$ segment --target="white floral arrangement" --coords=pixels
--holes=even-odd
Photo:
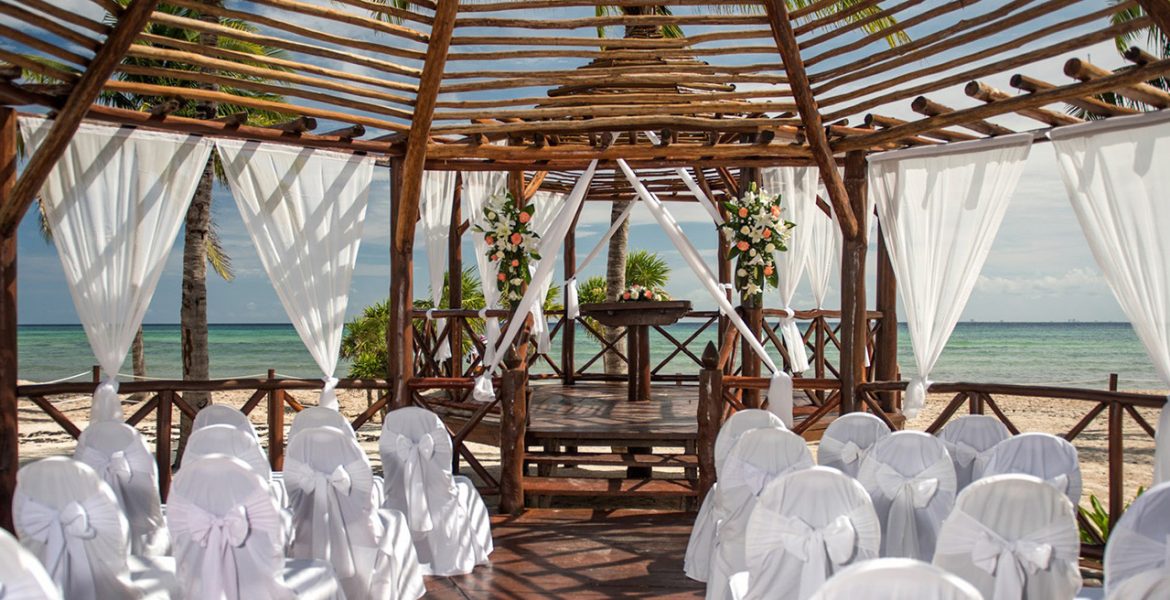
[[[626,288],[618,297],[618,302],[643,302],[666,301],[672,300],[663,290],[650,288],[639,285],[633,285]]]
[[[777,287],[778,281],[774,253],[787,250],[787,241],[795,224],[782,218],[778,194],[772,194],[760,189],[753,183],[745,194],[740,198],[723,203],[729,216],[722,228],[723,234],[730,245],[729,259],[736,259],[735,284],[744,302],[752,302],[757,306],[761,306],[763,292],[767,286]]]
[[[535,209],[535,205],[519,206],[510,192],[501,192],[490,197],[483,209],[484,224],[475,226],[474,230],[484,235],[487,257],[497,268],[496,286],[502,301],[513,307],[522,299],[525,285],[531,281],[530,263],[541,258],[534,248],[540,237],[530,226]]]

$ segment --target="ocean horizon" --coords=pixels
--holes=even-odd
[[[1119,375],[1121,389],[1148,390],[1164,388],[1129,322],[1057,322],[965,321],[958,324],[930,379],[939,382],[957,381],[1057,385],[1104,388],[1111,372]],[[322,375],[290,323],[217,323],[208,325],[211,378],[263,377],[270,367],[282,376],[317,377]],[[19,379],[38,382],[88,379],[95,360],[80,324],[23,324],[18,327]],[[178,324],[148,324],[143,326],[148,378],[173,379],[181,376],[180,331]],[[914,375],[914,362],[907,327],[899,323],[899,361],[904,379]],[[601,347],[578,328],[576,355],[580,366]],[[674,347],[657,332],[651,334],[651,354],[655,364],[666,358]],[[660,373],[694,373],[697,367],[686,355],[678,354]],[[694,332],[700,323],[685,320],[665,329],[681,341]],[[698,356],[708,341],[716,341],[713,327],[699,335],[688,347]],[[337,375],[345,378],[349,368],[348,360],[340,360]],[[550,371],[542,359],[534,368],[534,372]],[[559,361],[558,339],[554,339],[553,360]],[[121,371],[127,379],[131,370],[129,358]],[[836,362],[835,352],[828,352],[829,361]],[[600,371],[599,360],[590,369]]]

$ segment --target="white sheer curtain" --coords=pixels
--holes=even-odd
[[[676,221],[657,197],[647,190],[635,173],[624,160],[618,159],[618,164],[638,195],[649,209],[654,217],[696,275],[700,282],[712,297],[721,311],[732,323],[772,373],[768,394],[769,409],[783,420],[786,427],[792,427],[793,388],[791,376],[778,367],[735,310],[725,295],[723,289],[703,258],[684,233]]]
[[[542,240],[547,234],[557,214],[557,207],[563,204],[566,194],[556,192],[538,191],[533,198],[535,212],[532,218],[533,229],[541,236]],[[532,306],[531,313],[534,319],[532,331],[536,338],[536,350],[537,354],[547,355],[551,350],[551,336],[546,316],[543,311],[543,306],[552,283],[551,277],[541,282],[538,299]],[[558,255],[542,255],[541,261],[555,261]],[[530,271],[535,274],[538,268],[538,263],[530,264]]]
[[[762,189],[769,193],[779,193],[784,218],[795,223],[796,227],[792,229],[787,252],[777,252],[776,259],[778,290],[783,309],[788,315],[782,319],[781,331],[789,353],[792,372],[803,372],[809,368],[808,356],[801,332],[795,321],[791,304],[806,266],[812,243],[811,235],[807,226],[818,210],[816,206],[817,183],[818,178],[816,169],[811,167],[774,167],[761,170]]]
[[[507,183],[507,173],[494,171],[473,171],[463,173],[463,185],[462,200],[468,210],[467,218],[471,226],[486,225],[483,207],[491,196],[505,190]],[[499,292],[496,286],[496,267],[486,256],[486,246],[483,235],[473,230],[472,237],[476,261],[479,270],[485,302],[485,310],[499,308]],[[483,364],[494,362],[495,347],[500,335],[499,322],[497,317],[485,317],[485,328],[486,340]]]
[[[91,421],[123,420],[116,377],[142,321],[199,180],[212,151],[212,141],[198,137],[82,123],[41,189],[40,197],[78,315],[104,376],[95,393],[91,413]],[[52,122],[39,118],[19,119],[27,153],[34,153],[47,136]]]
[[[456,173],[452,171],[425,171],[423,181],[420,202],[420,219],[428,264],[428,275],[431,300],[434,308],[440,308],[445,277],[448,265],[448,243],[455,185]],[[452,357],[448,340],[442,340],[435,350],[435,361],[444,361]],[[433,323],[437,332],[442,332],[441,318]],[[428,312],[428,320],[432,319],[432,313]]]
[[[1097,263],[1143,344],[1162,381],[1170,386],[1170,258],[1167,232],[1170,228],[1170,203],[1166,195],[1170,189],[1170,110],[1058,129],[1051,134],[1072,205]],[[1170,411],[1164,407],[1159,421],[1154,480],[1155,484],[1170,479]]]
[[[325,385],[318,404],[338,410],[335,373],[345,320],[349,288],[356,261],[373,174],[374,157],[236,140],[217,140],[217,146],[224,164],[224,169],[244,223],[256,247],[259,257],[289,318],[324,375]]]
[[[869,188],[875,200],[904,307],[918,372],[908,386],[903,412],[912,419],[924,405],[929,376],[965,306],[997,232],[1028,155],[1032,139],[1031,134],[1017,134],[982,141],[950,144],[942,148],[924,148],[882,153],[869,158]]]
[[[816,309],[824,309],[832,274],[839,268],[842,239],[840,228],[832,216],[815,207],[810,214],[797,228],[804,228],[809,240],[809,249],[806,266],[806,270]]]

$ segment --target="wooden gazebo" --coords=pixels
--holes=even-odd
[[[727,14],[695,0],[532,0],[461,3],[454,0],[413,0],[406,9],[370,0],[130,0],[91,0],[94,11],[72,12],[49,0],[0,1],[0,164],[0,488],[0,523],[10,527],[9,505],[19,464],[17,406],[21,398],[40,398],[69,388],[17,387],[16,230],[79,123],[87,119],[138,127],[372,154],[391,169],[392,234],[388,379],[341,384],[384,390],[383,400],[357,419],[360,427],[383,405],[406,406],[421,389],[469,389],[471,378],[459,369],[420,374],[411,272],[424,170],[509,171],[517,193],[563,188],[593,159],[609,170],[619,158],[644,173],[689,168],[712,199],[734,195],[759,167],[815,164],[826,189],[822,207],[834,216],[844,238],[837,377],[820,376],[806,387],[835,394],[835,404],[813,416],[863,409],[897,413],[891,392],[898,389],[896,306],[892,269],[879,249],[876,307],[866,306],[866,155],[871,152],[968,140],[1014,132],[993,119],[1005,115],[1024,117],[1041,129],[1080,122],[1067,107],[1099,119],[1138,111],[1130,105],[1170,108],[1170,94],[1146,83],[1170,73],[1170,60],[1134,49],[1124,55],[1133,64],[1115,71],[1099,68],[1079,56],[1086,48],[1153,25],[1170,34],[1170,4],[1164,0],[1131,0],[1114,4],[1044,0],[1040,2],[859,2],[841,11],[829,0],[791,11],[781,0],[757,0],[755,13]],[[505,510],[523,507],[523,401],[521,358],[504,377],[501,425],[505,467],[498,487]],[[722,415],[724,393],[765,387],[749,360],[739,376],[725,370],[726,356],[708,356],[695,377],[715,404],[699,410],[699,470],[705,486],[711,477],[708,445]],[[21,106],[53,115],[52,133],[18,173],[16,119]],[[249,124],[245,114],[206,120],[173,115],[184,102],[231,104],[285,115],[288,121],[272,126]],[[155,392],[160,422],[170,428],[170,408],[184,389],[212,389],[207,383],[127,383],[122,392]],[[272,411],[283,412],[286,390],[318,387],[320,382],[270,379],[231,384],[252,387]],[[598,38],[597,28],[653,28],[677,25],[686,37]],[[150,111],[123,110],[98,102],[103,91],[159,97]],[[598,177],[590,201],[629,199],[629,187],[620,178]],[[596,5],[626,7],[668,6],[674,13],[593,17]],[[1044,82],[1028,72],[1038,62],[1064,58],[1067,81]],[[213,43],[220,37],[282,50],[279,56],[249,56]],[[1148,397],[1087,394],[1082,398],[1118,407],[1159,405]],[[966,107],[946,107],[928,97],[958,88],[971,98]],[[948,389],[960,394],[947,417],[966,399],[981,412],[988,390]],[[653,189],[665,200],[694,201],[680,181]],[[283,416],[270,415],[270,454],[279,462]],[[198,33],[183,40],[143,32],[151,23]],[[565,326],[565,384],[573,384],[572,326]],[[897,119],[881,112],[906,103],[922,118]],[[233,94],[220,88],[279,94],[281,102]],[[987,79],[1006,75],[1019,93],[994,88]],[[1136,19],[1111,21],[1113,15],[1140,6]],[[1134,101],[1128,106],[1100,101],[1106,93]],[[902,32],[908,39],[892,48],[886,39]],[[452,310],[441,315],[475,317],[473,311]],[[873,367],[866,368],[866,349],[873,349]],[[1120,512],[1120,489],[1109,505]],[[154,76],[170,84],[140,82]],[[227,27],[224,19],[252,27]]]

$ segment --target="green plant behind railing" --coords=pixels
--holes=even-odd
[[[1091,494],[1089,500],[1089,507],[1078,506],[1078,511],[1084,518],[1080,526],[1080,538],[1083,543],[1093,543],[1096,539],[1107,540],[1113,524],[1111,521],[1109,512],[1097,496]],[[1134,499],[1138,497],[1145,491],[1145,487],[1139,487]],[[1132,501],[1125,503],[1123,511],[1128,509]]]

